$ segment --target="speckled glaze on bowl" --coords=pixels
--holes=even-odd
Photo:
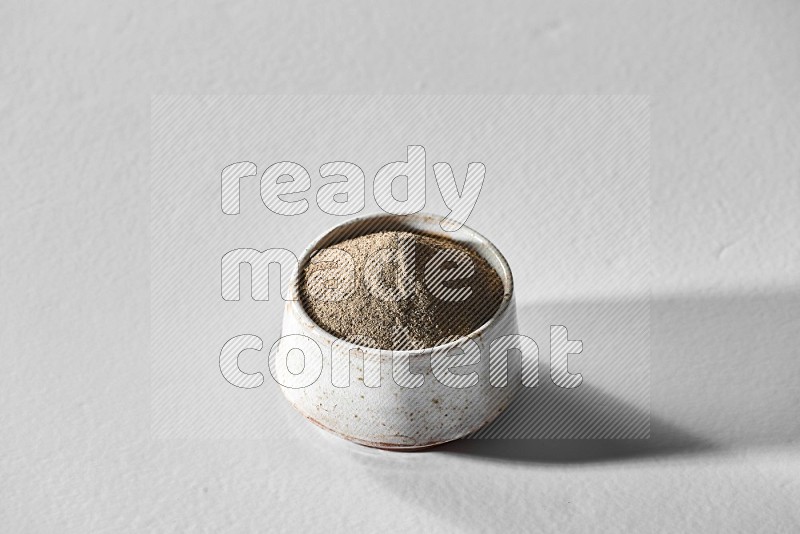
[[[302,254],[290,283],[292,299],[286,301],[281,336],[297,334],[311,338],[322,350],[323,364],[321,377],[309,386],[297,389],[281,386],[283,394],[297,410],[313,423],[343,438],[366,446],[392,450],[416,450],[455,440],[477,431],[490,423],[506,409],[521,385],[510,382],[504,387],[493,387],[489,380],[489,349],[492,341],[518,332],[511,270],[503,256],[487,239],[466,226],[455,232],[446,232],[439,227],[443,217],[425,214],[402,216],[381,214],[356,218],[330,229],[314,241]],[[429,349],[408,351],[388,351],[347,343],[321,328],[306,313],[299,298],[299,275],[314,252],[350,238],[382,230],[401,230],[445,237],[463,243],[481,255],[496,270],[504,286],[503,300],[492,318],[466,337],[480,347],[480,361],[464,371],[478,371],[478,384],[462,389],[448,388],[439,383],[431,370],[430,358],[433,351],[447,351],[460,346],[461,340]],[[332,359],[349,357],[352,349],[359,349],[368,362],[379,361],[381,366],[380,387],[369,387],[363,382],[364,360],[356,356],[350,357],[350,387],[335,387],[331,378]],[[393,354],[409,356],[411,368],[424,375],[424,384],[416,388],[401,387],[392,377]],[[275,371],[279,383],[289,383],[289,371],[284,367]],[[279,342],[278,355],[285,358],[292,347]]]

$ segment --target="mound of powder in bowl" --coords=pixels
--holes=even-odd
[[[453,338],[468,335],[490,319],[503,301],[504,289],[500,277],[484,258],[469,248],[448,238],[405,232],[385,231],[352,238],[316,252],[300,273],[300,297],[305,310],[318,325],[335,336],[366,346],[383,349],[408,350],[432,347]]]

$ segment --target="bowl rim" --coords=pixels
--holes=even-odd
[[[465,224],[453,233],[442,229],[439,225],[447,217],[430,213],[419,212],[407,215],[398,215],[387,213],[381,213],[358,216],[336,224],[317,236],[303,251],[290,278],[290,298],[287,302],[287,311],[295,313],[302,324],[311,326],[331,343],[335,341],[343,344],[347,351],[358,349],[367,354],[398,354],[410,356],[428,355],[438,351],[447,351],[458,346],[467,339],[478,339],[506,314],[513,300],[514,292],[513,274],[505,257],[489,239]],[[471,240],[470,248],[486,259],[487,254],[492,254],[502,267],[501,273],[489,262],[502,281],[504,289],[502,301],[493,315],[484,323],[468,334],[447,343],[419,349],[407,350],[384,349],[357,344],[337,336],[325,329],[307,314],[300,297],[300,273],[309,262],[313,254],[322,249],[320,245],[334,233],[353,226],[365,226],[365,232],[353,234],[350,238],[382,231],[380,223],[390,223],[394,225],[390,230],[402,230],[405,224],[412,225],[412,221],[440,227],[434,235],[445,236],[463,231]],[[408,228],[410,233],[420,233],[418,229]],[[364,225],[368,220],[379,224]]]

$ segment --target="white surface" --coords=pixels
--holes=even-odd
[[[315,530],[427,528],[440,531],[497,529],[691,531],[797,531],[799,523],[800,481],[798,366],[800,146],[800,62],[797,57],[800,10],[793,2],[553,3],[540,6],[445,2],[437,4],[291,4],[269,8],[257,3],[128,7],[121,4],[5,3],[0,8],[2,51],[0,127],[6,205],[2,213],[2,376],[0,521],[5,531],[229,530]],[[187,92],[234,93],[296,92],[465,93],[643,93],[652,95],[653,227],[652,438],[651,442],[508,442],[495,447],[462,443],[431,453],[397,456],[353,448],[318,434],[310,425],[290,424],[272,439],[245,441],[154,441],[150,439],[148,336],[148,179],[150,94]]]

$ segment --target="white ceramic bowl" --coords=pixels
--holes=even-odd
[[[356,218],[334,227],[319,237],[303,252],[290,283],[291,300],[286,301],[281,340],[278,344],[277,358],[287,358],[296,344],[285,340],[297,340],[299,335],[314,341],[321,349],[322,368],[318,379],[310,385],[298,388],[281,386],[284,395],[297,410],[313,423],[348,440],[367,446],[395,450],[410,450],[428,447],[461,438],[489,424],[506,409],[521,385],[510,380],[505,387],[495,387],[490,383],[489,348],[492,341],[518,332],[511,270],[501,253],[484,237],[465,226],[455,232],[446,232],[440,228],[441,216],[422,214],[400,216],[380,214]],[[478,253],[496,270],[504,286],[503,300],[492,318],[464,339],[429,349],[406,351],[388,351],[347,343],[321,328],[307,314],[299,297],[299,276],[313,253],[347,239],[382,230],[400,230],[446,237],[466,245]],[[448,388],[438,381],[431,368],[431,355],[436,351],[449,352],[474,341],[480,349],[480,362],[463,369],[478,372],[478,383],[468,388]],[[424,375],[423,386],[411,388],[398,385],[392,374],[393,360],[399,357],[406,358],[414,370]],[[348,387],[336,387],[332,378],[332,362],[343,366],[353,349],[359,349],[365,357],[349,357],[350,382]],[[363,380],[365,360],[373,367],[380,363],[380,387],[368,387]],[[275,365],[274,375],[279,384],[290,384],[298,378],[287,365]],[[305,366],[313,361],[305,355]]]

